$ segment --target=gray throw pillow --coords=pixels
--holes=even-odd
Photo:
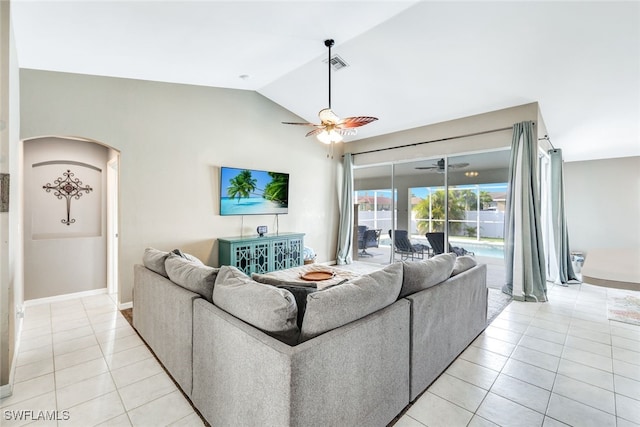
[[[213,303],[221,309],[289,345],[297,344],[299,333],[297,322],[297,307],[295,299],[290,291],[269,285],[259,283],[253,280],[234,266],[222,266],[219,271],[213,291]]]
[[[192,261],[187,260],[187,259],[171,253],[167,258],[165,262],[165,266],[169,279],[178,285],[191,291],[199,294],[208,301],[212,302],[213,289],[219,269],[204,265],[200,262]]]
[[[397,300],[402,284],[403,269],[401,263],[394,263],[381,270],[362,276],[352,281],[317,292],[308,295],[306,309],[302,323],[300,338],[300,342],[308,340],[323,333],[362,318],[391,304]]]
[[[456,257],[455,253],[447,253],[438,255],[423,261],[403,262],[404,270],[402,289],[400,293],[400,298],[428,288],[444,281],[450,277],[453,269]]]
[[[205,265],[204,264],[201,260],[194,256],[190,254],[182,252],[180,249],[174,249],[174,250],[170,252],[181,257],[189,261],[191,261],[201,265]]]
[[[143,255],[143,265],[148,269],[152,271],[165,277],[168,277],[165,267],[165,262],[168,256],[169,256],[169,252],[162,251],[152,248],[146,248]]]
[[[476,266],[477,262],[473,257],[465,255],[466,256],[461,256],[457,257],[452,271],[451,276],[455,276]]]

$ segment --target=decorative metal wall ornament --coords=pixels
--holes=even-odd
[[[66,198],[67,218],[60,221],[68,226],[77,220],[70,218],[70,206],[72,198],[79,199],[83,195],[82,191],[88,193],[94,190],[88,185],[83,186],[80,180],[76,178],[71,178],[75,175],[69,169],[63,174],[65,178],[59,177],[54,181],[54,186],[48,183],[42,187],[48,192],[55,191],[54,194],[58,199]]]

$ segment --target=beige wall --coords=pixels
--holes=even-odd
[[[565,202],[567,214],[567,223],[571,250],[587,252],[596,248],[640,248],[640,163],[640,157],[619,158],[565,163],[564,167],[565,177]]]
[[[314,248],[321,262],[335,259],[338,218],[338,176],[341,153],[336,153],[334,160],[328,159],[326,146],[303,136],[304,132],[297,127],[281,125],[280,121],[295,121],[299,118],[255,92],[30,70],[21,71],[21,138],[28,138],[45,135],[74,135],[99,141],[120,151],[120,302],[132,301],[133,264],[140,262],[145,247],[150,246],[165,250],[180,248],[197,256],[210,265],[217,265],[217,237],[254,234],[257,225],[267,225],[272,233],[276,229],[274,216],[220,217],[218,203],[220,166],[242,167],[287,172],[291,175],[289,214],[279,216],[279,230],[305,232],[305,245]]]
[[[511,143],[512,127],[514,123],[530,120],[536,122],[539,117],[539,108],[537,102],[518,106],[411,129],[381,136],[364,139],[347,144],[344,150],[354,154],[354,164],[358,166],[363,165],[383,163],[413,159],[423,159],[463,153],[473,153],[509,147]],[[365,153],[369,151],[420,143],[427,141],[437,141],[430,143],[376,152]],[[536,134],[541,131],[538,122],[534,128]],[[491,132],[498,129],[507,129],[499,132]],[[452,139],[450,138],[471,135],[466,137]]]

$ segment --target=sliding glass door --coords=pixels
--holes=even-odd
[[[387,263],[399,260],[417,260],[454,249],[458,254],[473,253],[482,263],[503,265],[503,243],[504,215],[509,156],[509,149],[498,151],[410,161],[354,169],[354,198],[356,205],[356,230],[360,230],[358,241],[358,255],[354,254],[354,259],[367,262]],[[362,234],[367,230],[378,231],[378,240],[373,244]],[[440,233],[430,237],[440,239],[440,247],[434,247],[427,237],[427,233]]]

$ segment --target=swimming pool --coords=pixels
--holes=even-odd
[[[473,252],[476,256],[480,256],[498,258],[504,258],[504,245],[500,243],[477,242],[463,241],[459,241],[451,240],[451,245],[461,247],[468,251]]]

